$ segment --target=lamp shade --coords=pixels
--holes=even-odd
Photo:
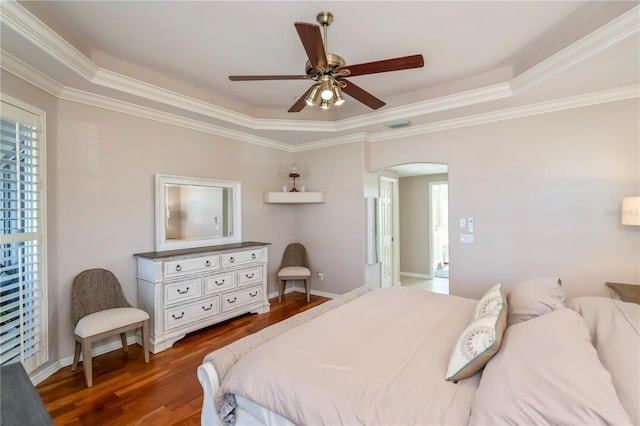
[[[640,226],[640,195],[635,197],[627,197],[623,198],[622,205],[622,224],[627,225],[631,225]]]

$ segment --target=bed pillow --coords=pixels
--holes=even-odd
[[[484,370],[473,402],[469,425],[512,424],[564,424],[568,425],[607,424],[629,424],[630,420],[617,396],[610,376],[600,362],[595,349],[591,343],[585,322],[580,315],[568,308],[561,308],[545,315],[508,327],[505,332],[500,352],[488,362]]]
[[[559,278],[555,277],[535,277],[515,284],[509,288],[508,302],[509,302],[508,326],[516,324],[539,316],[559,308],[564,307],[564,302],[566,297]]]
[[[590,333],[591,341],[597,352],[599,360],[611,375],[612,381],[617,395],[635,426],[640,424],[640,305],[610,298],[589,296],[571,299],[566,302],[567,306],[580,314],[583,318]]]
[[[507,311],[507,303],[502,284],[499,283],[487,291],[476,305],[472,315],[471,322],[458,338],[450,354],[448,367],[445,379],[451,381],[457,381],[471,376],[478,372],[499,349],[506,325]]]

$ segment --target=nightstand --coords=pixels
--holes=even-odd
[[[640,304],[640,285],[634,284],[630,284],[616,283],[606,282],[605,285],[610,288],[619,299],[626,302],[630,302]]]

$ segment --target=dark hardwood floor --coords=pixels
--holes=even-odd
[[[158,354],[150,354],[150,363],[145,365],[143,352],[140,346],[131,344],[128,355],[120,349],[93,358],[93,387],[87,389],[81,362],[75,372],[71,372],[71,366],[65,367],[38,385],[37,389],[56,425],[126,425],[130,424],[173,425],[199,424],[202,401],[202,389],[195,373],[205,355],[238,339],[329,300],[318,296],[311,296],[311,301],[307,303],[305,294],[295,292],[286,295],[282,302],[271,299],[271,312],[259,315],[254,314],[242,316],[191,334],[176,343],[173,347]]]

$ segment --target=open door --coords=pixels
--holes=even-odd
[[[396,237],[397,233],[397,179],[385,177],[380,177],[379,215],[380,260],[381,264],[381,287],[390,287],[399,283],[399,254],[398,256],[399,247],[398,242]]]

